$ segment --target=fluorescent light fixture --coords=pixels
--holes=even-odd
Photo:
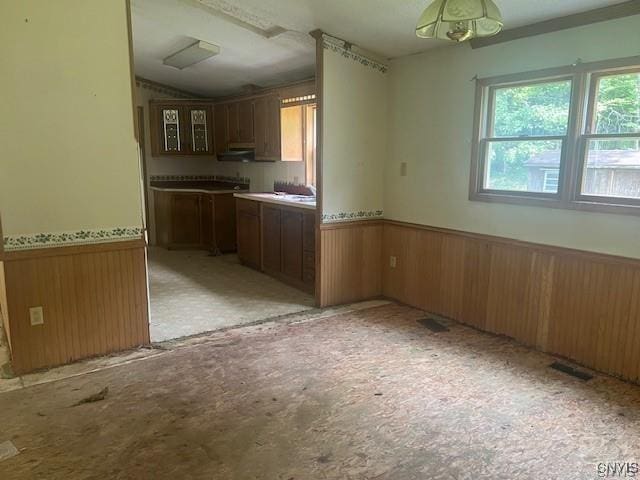
[[[180,69],[188,67],[220,53],[220,47],[200,40],[187,47],[167,57],[163,60],[163,64],[171,66]]]

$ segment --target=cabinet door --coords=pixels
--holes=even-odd
[[[213,195],[214,237],[215,246],[219,251],[224,253],[236,251],[236,213],[235,198],[231,192],[226,194],[217,194]]]
[[[263,241],[262,264],[263,270],[270,272],[281,272],[281,210],[276,207],[270,207],[263,203],[262,212],[262,235]]]
[[[303,214],[298,212],[286,210],[282,210],[281,216],[282,254],[282,273],[296,280],[302,280],[303,266]]]
[[[193,105],[184,107],[184,112],[185,121],[187,142],[186,140],[187,153],[195,155],[211,155],[214,151],[212,128],[212,114],[211,107],[207,105]]]
[[[153,155],[169,155],[182,153],[184,149],[184,139],[181,132],[183,125],[183,119],[179,107],[175,105],[161,104],[150,104],[150,131]]]
[[[229,142],[234,143],[240,142],[239,117],[239,104],[237,103],[226,104],[227,111],[228,125],[228,134]]]
[[[236,199],[237,244],[238,255],[242,263],[257,269],[261,268],[261,241],[259,203],[254,201],[242,199]]]
[[[281,153],[280,105],[280,98],[274,94],[265,98],[266,108],[266,115],[265,134],[266,142],[265,155],[270,158],[275,159],[280,159]]]
[[[214,225],[214,207],[213,202],[214,194],[201,194],[201,238],[203,247],[211,251],[215,251],[216,247]]]
[[[228,151],[229,135],[229,112],[228,105],[223,104],[221,105],[216,105],[214,113],[214,135],[215,151],[217,155]]]
[[[266,132],[267,134],[266,125],[268,120],[267,117],[267,104],[266,97],[262,97],[255,100],[254,105],[254,125],[255,147],[255,155],[259,158],[264,158],[267,154],[267,141]]]
[[[190,247],[202,245],[201,212],[201,195],[194,193],[173,193],[171,201],[171,238],[170,245],[176,247]]]
[[[238,113],[238,141],[242,143],[249,143],[254,142],[254,104],[253,100],[240,101],[237,105]]]

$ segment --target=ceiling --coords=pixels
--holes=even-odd
[[[314,42],[307,32],[318,29],[347,40],[384,58],[392,58],[415,53],[447,44],[441,41],[420,39],[414,35],[415,23],[430,0],[132,0],[132,11],[135,69],[137,75],[159,82],[206,96],[219,96],[238,92],[245,85],[269,86],[308,78],[314,74],[315,64]],[[624,2],[625,0],[494,0],[502,12],[507,29]],[[195,38],[221,46],[221,54],[180,71],[162,64],[163,58],[193,43]]]

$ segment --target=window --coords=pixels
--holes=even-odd
[[[553,169],[551,170],[544,170],[543,186],[542,191],[546,193],[557,193],[559,185],[559,169]]]
[[[640,65],[640,56],[606,63],[578,64],[572,67],[479,80],[477,88],[470,199],[490,201],[640,214]]]
[[[315,95],[309,95],[304,97],[298,97],[291,99],[283,99],[280,112],[281,122],[281,149],[282,161],[304,162],[305,168],[305,184],[315,186],[316,144],[316,104],[309,101],[315,101]]]

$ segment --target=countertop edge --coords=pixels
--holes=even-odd
[[[316,205],[311,205],[300,202],[296,202],[287,200],[282,200],[268,197],[264,196],[267,194],[247,193],[239,193],[234,191],[234,197],[239,198],[261,202],[281,205],[290,207],[297,208],[314,211],[316,210]]]

